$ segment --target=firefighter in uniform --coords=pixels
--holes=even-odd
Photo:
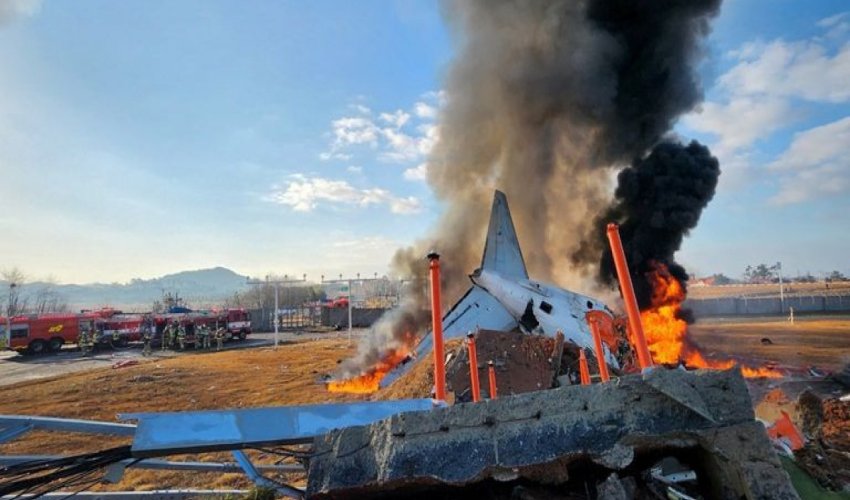
[[[143,331],[142,338],[143,338],[144,346],[142,356],[150,356],[152,353],[151,349],[151,345],[152,335],[150,327],[146,326]]]
[[[205,327],[202,323],[201,325],[195,325],[195,340],[194,345],[196,351],[202,347],[203,347],[203,340],[205,336]]]
[[[203,340],[203,348],[210,351],[212,337],[214,333],[210,327],[205,325],[204,328],[204,332],[205,334]]]
[[[185,349],[186,332],[185,327],[180,323],[177,328],[177,339],[179,347],[181,351]]]
[[[93,345],[92,338],[92,333],[89,329],[85,329],[80,331],[78,342],[82,355],[83,356],[87,356],[92,349]]]
[[[169,322],[163,330],[162,335],[161,350],[164,351],[169,348],[169,344],[171,343],[172,331],[172,323]]]
[[[225,329],[222,327],[220,327],[216,330],[215,334],[216,344],[216,350],[219,351],[223,348],[223,344],[225,333]]]
[[[112,331],[112,345],[113,349],[117,348],[120,344],[120,340],[121,338],[119,330],[116,329]]]

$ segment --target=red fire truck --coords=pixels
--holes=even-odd
[[[154,344],[160,342],[166,326],[172,322],[182,325],[186,333],[186,343],[192,345],[195,341],[195,327],[203,325],[213,331],[220,327],[225,328],[226,332],[225,340],[230,340],[236,338],[243,340],[251,333],[251,324],[250,315],[245,309],[229,309],[214,311],[196,311],[181,313],[156,314],[152,319],[154,326]]]
[[[94,342],[102,346],[123,347],[128,343],[141,340],[142,332],[149,327],[154,334],[154,343],[160,342],[163,330],[169,322],[175,321],[184,326],[187,336],[187,343],[194,344],[194,330],[196,325],[205,325],[213,331],[219,327],[223,327],[227,330],[226,340],[237,338],[243,341],[251,331],[250,313],[243,309],[229,309],[220,311],[161,314],[127,314],[110,310],[89,311],[79,314],[53,314],[17,316],[11,319],[11,334],[8,348],[26,354],[38,354],[59,351],[65,343],[77,343],[81,331],[92,332]],[[0,318],[0,338],[6,338],[6,318]]]
[[[76,343],[81,331],[96,332],[103,327],[100,324],[102,320],[97,314],[44,314],[42,315],[24,315],[11,318],[9,342],[8,348],[22,353],[33,354],[40,354],[50,351],[59,351],[65,343]],[[5,337],[6,319],[2,317],[2,330]]]

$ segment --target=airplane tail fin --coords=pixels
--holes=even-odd
[[[494,197],[486,242],[482,261],[481,268],[495,271],[506,277],[521,279],[529,279],[505,194],[497,190]]]

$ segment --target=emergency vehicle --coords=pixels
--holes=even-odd
[[[76,314],[58,313],[57,314],[25,315],[12,317],[8,348],[25,354],[40,354],[51,351],[59,351],[65,343],[77,343],[81,331],[94,332],[95,336],[102,328],[100,315],[94,314]],[[3,336],[6,335],[7,320],[2,317],[0,327]]]

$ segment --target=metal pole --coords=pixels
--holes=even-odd
[[[779,281],[780,295],[780,314],[784,313],[784,293],[783,286],[781,262],[777,262],[777,269]]]
[[[275,286],[275,300],[274,323],[274,346],[278,348],[279,342],[279,283],[276,282],[274,286]]]
[[[494,363],[491,359],[488,363],[489,386],[490,392],[490,399],[497,400],[497,384]]]
[[[432,332],[433,338],[435,394],[435,399],[439,401],[445,401],[446,396],[445,367],[445,358],[442,329],[440,269],[439,254],[433,250],[427,257],[430,262],[429,266],[431,287],[432,315]]]
[[[604,352],[602,342],[599,322],[594,318],[588,318],[588,322],[593,336],[596,357],[602,382],[608,382],[610,379],[607,367],[607,362],[604,356]]]
[[[473,402],[480,402],[480,388],[475,337],[473,333],[469,332],[467,336],[467,343],[469,362],[471,390]]]
[[[353,294],[352,281],[350,278],[348,281],[348,287],[349,291],[348,298],[348,342],[350,346],[352,339],[352,316],[353,298]]]
[[[610,222],[607,226],[607,233],[616,270],[619,278],[620,286],[624,301],[631,331],[641,370],[654,366],[647,346],[643,330],[638,306],[632,282],[619,233],[619,225]]]
[[[17,285],[13,282],[9,284],[9,300],[7,305],[6,324],[6,330],[4,334],[5,338],[5,346],[8,348],[11,344],[11,326],[12,306],[12,302],[13,290]]]

